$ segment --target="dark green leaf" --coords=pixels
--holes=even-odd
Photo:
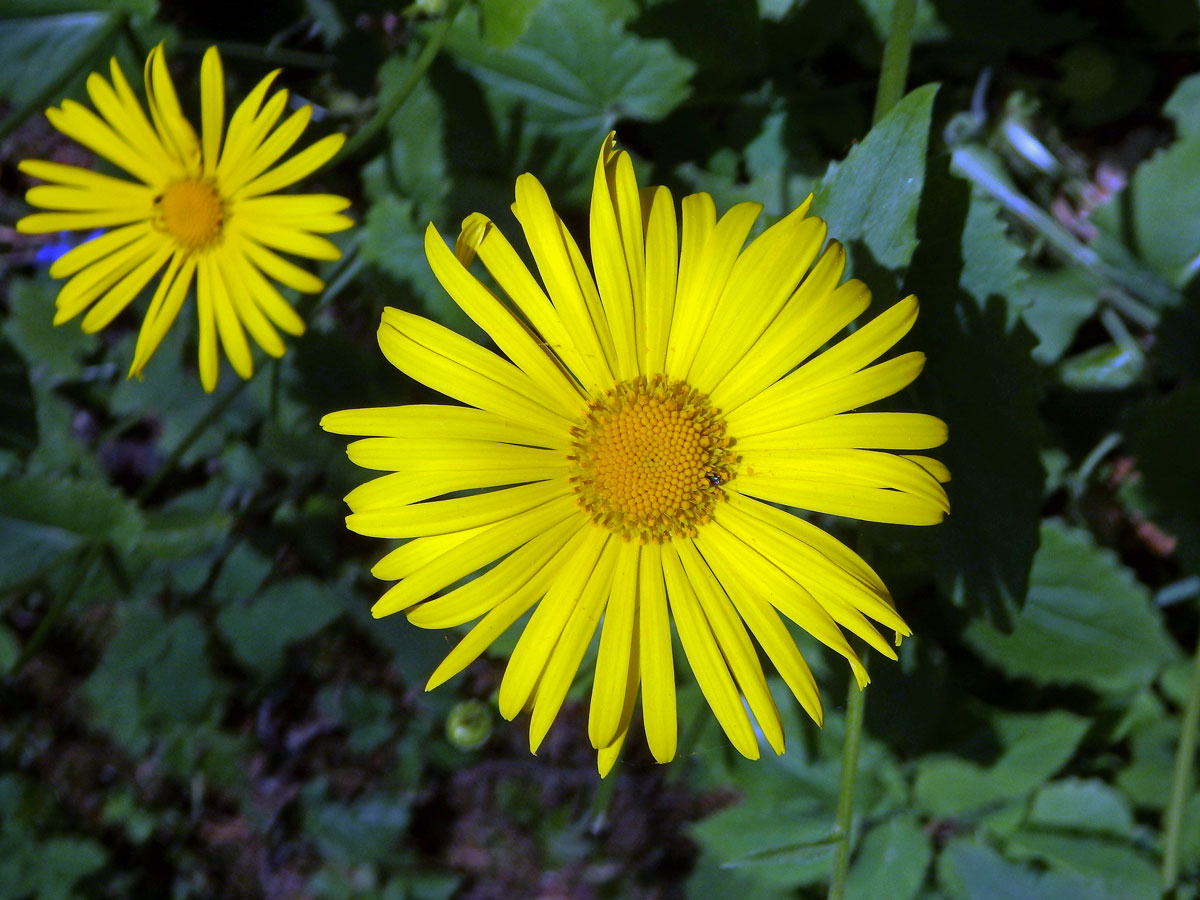
[[[1189,562],[1192,571],[1200,571],[1200,479],[1195,470],[1196,450],[1200,443],[1200,387],[1190,385],[1132,415],[1133,448],[1143,475],[1142,492],[1154,509],[1156,519],[1179,538],[1181,552]]]
[[[593,141],[620,119],[651,121],[662,118],[687,97],[693,65],[677,55],[666,41],[642,39],[625,31],[621,22],[609,19],[598,4],[545,0],[529,19],[526,31],[507,52],[493,48],[476,36],[476,26],[466,18],[454,31],[449,45],[484,85],[510,102],[522,104],[529,119],[562,130],[586,133]]]
[[[1129,570],[1120,565],[1112,552],[1097,546],[1088,533],[1049,519],[1041,529],[1041,547],[1034,562],[1028,600],[1011,634],[1003,634],[987,623],[977,620],[968,627],[967,638],[981,653],[1010,672],[1043,683],[1083,683],[1102,691],[1127,692],[1149,683],[1175,653],[1147,591]]]
[[[46,278],[34,280],[28,279],[15,279],[10,287],[8,319],[2,328],[36,375],[48,374],[51,382],[78,377],[82,369],[81,358],[97,346],[98,335],[84,333],[76,320],[56,327],[53,323],[54,313],[54,300],[60,286]]]
[[[1010,855],[1037,859],[1048,864],[1056,871],[1077,876],[1099,885],[1115,900],[1135,900],[1155,896],[1160,886],[1157,868],[1149,859],[1135,851],[1127,842],[1088,837],[1080,837],[1029,830],[1014,835],[1009,844]]]
[[[40,475],[0,480],[0,588],[17,585],[37,576],[89,542],[109,543],[123,552],[129,550],[137,541],[143,526],[141,515],[135,506],[118,491],[101,482],[69,480]]]
[[[946,158],[938,158],[927,174],[918,223],[920,241],[905,282],[905,291],[918,294],[922,311],[913,345],[927,353],[926,368],[916,387],[928,410],[947,421],[951,439],[935,453],[949,466],[953,479],[947,487],[952,513],[936,528],[905,532],[904,541],[917,558],[926,559],[942,587],[955,603],[1003,622],[1024,599],[1036,542],[1044,476],[1040,460],[1038,371],[1029,355],[1033,339],[1020,323],[1010,327],[1011,311],[994,295],[984,306],[960,286],[965,270],[962,236],[969,217],[969,187],[949,173]]]
[[[910,93],[827,175],[814,200],[812,212],[828,221],[830,235],[844,243],[861,240],[871,252],[876,262],[890,269],[898,269],[908,265],[917,243],[916,229],[918,206],[921,197],[932,106],[938,85],[927,85]]]
[[[1053,872],[1039,875],[1032,869],[1007,861],[991,848],[961,840],[952,843],[939,859],[939,880],[954,900],[1116,900],[1111,895],[1077,876],[1065,875]]]
[[[231,605],[222,610],[217,619],[218,629],[229,642],[239,660],[265,677],[270,677],[282,666],[286,646],[316,634],[343,612],[338,589],[313,580],[299,578],[272,584],[251,602]]]
[[[14,451],[22,456],[27,456],[38,444],[38,425],[33,391],[25,364],[8,340],[0,338],[0,419],[4,424],[0,431],[0,448]]]

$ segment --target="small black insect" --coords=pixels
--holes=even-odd
[[[711,485],[715,487],[720,486],[725,482],[719,473],[711,472],[706,475],[706,478]]]

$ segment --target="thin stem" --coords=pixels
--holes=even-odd
[[[852,842],[854,799],[865,707],[865,690],[860,688],[852,676],[849,681],[842,768],[840,779],[838,801],[834,831],[834,838],[837,842],[832,875],[827,900],[842,900],[845,893]]]
[[[432,28],[428,40],[399,87],[387,97],[371,119],[349,139],[329,164],[336,165],[364,149],[383,129],[404,103],[430,67],[445,41],[458,12],[463,4],[463,0],[451,0],[442,18]]]
[[[1164,896],[1171,896],[1178,882],[1180,848],[1184,810],[1192,785],[1192,774],[1195,763],[1198,727],[1200,727],[1200,639],[1198,639],[1189,691],[1184,710],[1179,741],[1177,748],[1169,802],[1165,818],[1164,852],[1161,871]]]
[[[90,66],[100,51],[123,26],[127,18],[127,13],[110,13],[70,62],[57,77],[46,83],[38,93],[0,123],[0,140],[5,138],[34,114],[43,109],[64,90],[83,68]]]
[[[22,649],[21,653],[12,671],[14,675],[20,672],[31,657],[36,654],[67,606],[77,593],[95,564],[101,558],[102,544],[94,542],[87,545],[80,554],[74,571],[66,587],[53,601],[31,636]]]
[[[877,124],[900,100],[904,94],[912,45],[912,37],[917,5],[916,0],[895,0],[891,25],[883,54],[877,91],[873,122]]]
[[[151,477],[144,483],[135,496],[135,500],[140,504],[150,497],[162,484],[182,458],[195,442],[210,429],[212,425],[227,409],[249,384],[249,380],[240,380],[214,401],[208,410],[185,435]]]

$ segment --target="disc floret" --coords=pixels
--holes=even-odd
[[[582,421],[571,429],[574,469],[570,478],[578,503],[591,515],[594,524],[608,528],[628,540],[662,543],[677,537],[695,537],[698,527],[710,521],[715,503],[725,500],[723,486],[732,478],[736,461],[720,410],[711,407],[707,396],[684,382],[653,374],[619,382],[599,398],[592,400]]]
[[[226,215],[225,204],[213,180],[204,178],[187,178],[172,182],[155,199],[153,220],[157,228],[169,235],[181,246],[192,251],[201,251],[218,242],[221,236]]]

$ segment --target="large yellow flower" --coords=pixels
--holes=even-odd
[[[817,686],[780,613],[849,660],[861,687],[868,678],[843,628],[893,660],[895,653],[868,618],[901,635],[910,634],[877,574],[853,551],[783,506],[882,522],[933,525],[948,511],[945,466],[927,457],[889,453],[935,447],[947,438],[944,422],[923,414],[847,412],[897,392],[917,378],[925,357],[914,351],[871,365],[909,331],[918,310],[915,298],[907,297],[830,349],[816,352],[868,307],[869,291],[857,280],[840,285],[845,252],[832,240],[818,259],[827,227],[803,205],[742,248],[761,207],[744,202],[718,219],[708,194],[683,198],[681,240],[671,194],[663,186],[638,191],[630,159],[608,135],[596,169],[590,216],[592,274],[537,179],[526,173],[517,180],[515,210],[542,279],[539,284],[495,225],[478,213],[467,218],[453,253],[429,227],[425,247],[433,272],[454,300],[493,338],[507,360],[424,318],[387,308],[378,336],[383,353],[400,371],[467,406],[422,405],[334,412],[321,421],[327,431],[368,437],[350,444],[349,457],[363,467],[391,472],[352,491],[348,527],[364,535],[409,540],[373,567],[378,578],[397,581],[372,608],[376,617],[402,611],[420,628],[448,628],[479,620],[430,677],[429,690],[460,671],[533,607],[503,677],[498,706],[507,719],[531,707],[530,741],[535,753],[558,711],[595,632],[600,631],[588,726],[602,775],[612,766],[629,727],[639,689],[648,747],[659,762],[673,759],[678,739],[671,620],[703,694],[733,745],[748,758],[760,754],[750,715],[775,753],[785,749],[781,721],[760,665],[756,642],[811,717],[823,718]],[[507,296],[505,303],[467,270],[476,255]]]
[[[28,190],[27,202],[49,211],[22,218],[16,226],[23,233],[111,229],[60,257],[49,270],[53,278],[71,277],[57,296],[56,325],[87,311],[81,326],[89,333],[105,328],[165,266],[139,333],[130,375],[139,375],[177,316],[194,279],[197,286],[200,374],[205,390],[213,391],[218,379],[218,336],[236,373],[247,379],[254,368],[246,332],[270,355],[280,357],[286,349],[276,329],[300,335],[305,324],[265,275],[299,291],[316,292],[324,287],[317,277],[279,256],[275,250],[318,259],[338,259],[339,249],[316,233],[336,232],[353,224],[342,212],[350,202],[334,195],[270,196],[308,175],[331,158],[343,144],[343,134],[325,137],[284,163],[275,165],[301,135],[313,114],[310,105],[299,108],[274,129],[287,103],[286,89],[263,101],[278,71],[263,79],[234,113],[222,145],[226,89],[217,48],[208,49],[201,66],[201,137],[183,115],[160,45],[151,52],[144,67],[149,120],[114,57],[111,62],[111,83],[95,72],[88,77],[87,90],[100,115],[69,99],[46,113],[52,126],[138,179],[132,182],[74,166],[39,160],[24,160],[20,170],[51,183]]]

